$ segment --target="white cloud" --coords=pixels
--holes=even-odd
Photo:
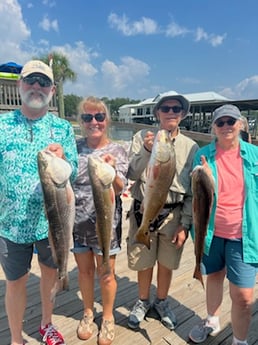
[[[201,39],[207,40],[208,38],[208,34],[201,28],[199,26],[196,30],[196,34],[195,32],[196,35],[195,40],[198,41],[203,40]]]
[[[55,6],[56,4],[56,2],[52,0],[43,0],[42,3],[42,4],[51,8]]]
[[[40,27],[45,31],[50,31],[52,29],[57,32],[59,31],[58,25],[58,21],[55,19],[51,21],[46,14],[41,21],[40,23],[39,21],[39,27]]]
[[[129,19],[124,15],[120,17],[114,13],[111,13],[108,18],[108,21],[111,26],[111,27],[115,28],[119,31],[120,31],[126,36],[131,36],[140,34],[144,34],[148,35],[157,33],[158,31],[158,27],[155,21],[149,18],[143,17],[139,21],[129,22]]]
[[[149,70],[150,70],[149,66],[145,63],[139,60],[133,58],[129,56],[121,58],[121,65],[116,65],[114,62],[107,60],[103,62],[101,70],[103,74],[103,78],[110,83],[110,87],[114,90],[119,91],[128,87],[136,86],[138,82],[142,80],[149,75]]]
[[[230,88],[229,87],[222,90],[220,92],[223,96],[234,99],[257,99],[258,91],[258,75],[255,75],[248,78],[246,78],[241,81],[236,85]]]
[[[92,77],[97,73],[97,69],[92,65],[91,61],[92,57],[96,57],[97,55],[96,53],[86,47],[83,42],[79,41],[75,43],[74,47],[69,44],[65,44],[64,46],[54,46],[53,45],[52,50],[60,53],[66,56],[71,63],[71,66],[73,70],[78,74],[76,75],[80,75],[82,74],[84,78],[87,77]]]
[[[20,63],[25,59],[28,54],[24,49],[24,43],[30,39],[31,34],[30,30],[23,21],[21,7],[16,0],[1,0],[0,5],[0,30],[1,34],[0,55],[2,62],[14,61]]]
[[[188,33],[190,32],[190,30],[184,27],[178,25],[177,23],[173,22],[171,23],[170,23],[165,31],[166,35],[169,37],[183,36]]]
[[[108,21],[111,27],[122,33],[123,35],[128,36],[135,36],[141,34],[149,35],[160,34],[164,34],[168,37],[172,37],[172,38],[189,34],[193,35],[196,42],[199,42],[203,40],[216,47],[222,44],[226,37],[226,34],[220,35],[212,34],[214,33],[208,34],[203,28],[199,27],[194,30],[188,28],[180,25],[173,21],[164,29],[160,28],[157,22],[150,18],[143,17],[138,21],[130,21],[126,15],[119,16],[115,13],[111,13],[108,18]]]
[[[102,96],[102,94],[98,93],[99,85],[96,81],[99,73],[98,68],[94,66],[94,62],[96,57],[98,57],[98,53],[90,48],[86,47],[84,43],[80,41],[74,43],[74,45],[66,44],[62,46],[52,46],[51,50],[62,54],[66,56],[69,60],[71,69],[76,73],[77,77],[75,82],[66,81],[64,85],[64,90],[65,94],[75,94],[79,96],[83,96],[93,94],[98,96]]]
[[[226,34],[221,35],[209,34],[206,32],[205,32],[203,28],[199,27],[198,27],[194,33],[195,37],[195,41],[200,42],[198,41],[204,40],[211,44],[214,47],[221,45],[226,38]]]
[[[105,55],[102,57],[100,52],[96,49],[89,47],[83,42],[75,42],[71,44],[66,44],[53,46],[45,39],[38,38],[36,42],[32,42],[32,37],[31,30],[26,23],[22,15],[21,7],[18,0],[0,0],[0,22],[1,42],[0,49],[1,63],[12,61],[22,64],[32,57],[37,56],[45,55],[52,51],[57,51],[65,54],[68,58],[72,68],[77,74],[77,78],[76,83],[66,82],[64,86],[66,95],[71,93],[83,96],[93,94],[101,97],[106,96],[112,98],[119,97],[144,98],[156,95],[161,90],[165,91],[162,79],[155,82],[150,82],[149,78],[150,72],[150,66],[143,61],[132,56],[121,57],[117,56],[114,60]],[[179,25],[174,21],[167,26],[166,30],[162,30],[156,22],[149,18],[142,17],[139,21],[130,22],[126,16],[120,17],[113,13],[109,19],[110,25],[114,25],[114,27],[125,35],[148,34],[168,34],[173,37],[186,35],[191,38],[195,37],[196,41],[209,43],[214,47],[225,42],[226,34],[220,35],[210,34],[200,27],[194,31]],[[227,97],[234,99],[257,98],[258,92],[258,76],[254,75],[241,81],[235,86],[224,88],[220,93]],[[58,22],[50,19],[46,16],[45,30],[58,30]],[[198,81],[189,79],[180,78],[180,82],[191,84],[199,83]],[[49,6],[55,2],[50,0],[44,2],[44,6]],[[35,3],[31,1],[25,6]],[[15,26],[13,23],[13,18],[15,18]]]
[[[227,35],[225,34],[223,35],[211,35],[209,39],[209,43],[210,42],[212,46],[217,47],[215,46],[221,45],[226,38]]]

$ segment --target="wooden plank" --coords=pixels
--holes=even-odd
[[[139,345],[151,344],[160,345],[172,344],[174,345],[189,344],[188,333],[193,326],[206,316],[205,291],[199,282],[193,279],[194,262],[193,243],[189,237],[185,247],[180,268],[175,272],[169,293],[170,302],[178,319],[178,326],[172,333],[161,324],[155,312],[151,311],[141,325],[140,329],[135,331],[128,328],[127,319],[131,309],[137,298],[137,289],[136,272],[127,269],[126,240],[129,222],[124,219],[123,228],[122,252],[117,255],[116,272],[118,287],[114,311],[116,322],[116,337],[112,345],[131,345],[135,343]],[[65,337],[67,345],[80,345],[84,343],[88,345],[97,345],[97,339],[96,335],[86,342],[79,340],[76,335],[76,330],[83,313],[83,307],[77,279],[77,270],[75,261],[71,253],[69,260],[69,268],[70,290],[57,295],[53,318],[53,323],[58,327]],[[37,255],[33,256],[31,274],[27,284],[28,292],[28,301],[24,321],[24,338],[31,345],[39,344],[40,338],[38,332],[41,316],[41,306],[39,296],[39,281],[40,275],[37,260]],[[228,283],[224,285],[224,296],[221,314],[221,321],[222,331],[215,337],[210,337],[205,341],[204,345],[231,345],[232,331],[230,321],[230,309],[231,303],[228,290]],[[3,273],[0,267],[0,345],[10,345],[10,335],[4,305],[5,282]],[[253,311],[253,316],[249,334],[249,345],[258,345],[258,335],[257,331],[258,317],[258,301],[256,300]],[[100,327],[102,312],[100,288],[96,277],[95,292],[95,312],[96,329]],[[152,300],[156,291],[156,269],[155,267],[151,291]],[[130,199],[124,199],[124,216],[130,205]],[[256,297],[258,290],[258,282],[255,291]]]

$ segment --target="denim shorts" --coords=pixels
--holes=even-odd
[[[33,254],[35,248],[38,255],[38,261],[48,267],[56,268],[52,257],[51,250],[48,239],[44,239],[40,241],[33,243],[25,244],[15,243],[5,238],[0,237],[0,261],[7,280],[13,281],[20,278],[30,271],[31,267],[31,262]]]
[[[70,250],[75,254],[85,253],[91,251],[95,254],[98,255],[103,255],[101,250],[100,248],[84,245],[76,241],[74,241],[74,247]],[[109,250],[109,255],[115,255],[121,251],[121,248],[119,247],[114,248]]]
[[[214,273],[220,271],[224,268],[226,268],[226,274],[229,281],[235,285],[242,288],[251,288],[255,286],[256,280],[256,275],[258,272],[258,264],[243,263],[243,256],[242,239],[226,239],[214,236],[210,249],[209,255],[203,255],[202,264],[201,266],[202,274],[209,274]]]

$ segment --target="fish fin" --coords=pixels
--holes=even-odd
[[[143,227],[140,227],[137,232],[135,236],[135,239],[136,243],[140,243],[145,245],[149,250],[150,248],[150,234],[148,229],[145,230]]]
[[[198,280],[199,280],[203,287],[205,289],[202,275],[200,270],[201,269],[196,266],[195,269],[193,277],[194,278]]]

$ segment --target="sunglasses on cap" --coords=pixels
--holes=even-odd
[[[44,76],[38,75],[29,75],[29,76],[22,78],[23,82],[27,84],[28,85],[33,85],[37,82],[42,87],[50,87],[52,85],[52,81],[48,78]]]
[[[91,114],[82,114],[80,115],[82,120],[83,121],[87,123],[91,122],[93,119],[93,118],[98,122],[103,122],[105,120],[106,116],[106,114],[104,113],[96,113],[95,115]]]
[[[171,110],[175,113],[179,113],[184,109],[180,106],[171,106],[163,105],[165,106],[160,106],[159,108],[163,113],[167,113]]]
[[[233,118],[223,121],[224,120],[219,120],[215,122],[216,126],[221,128],[222,127],[226,124],[230,126],[233,126],[236,122],[237,120]]]

